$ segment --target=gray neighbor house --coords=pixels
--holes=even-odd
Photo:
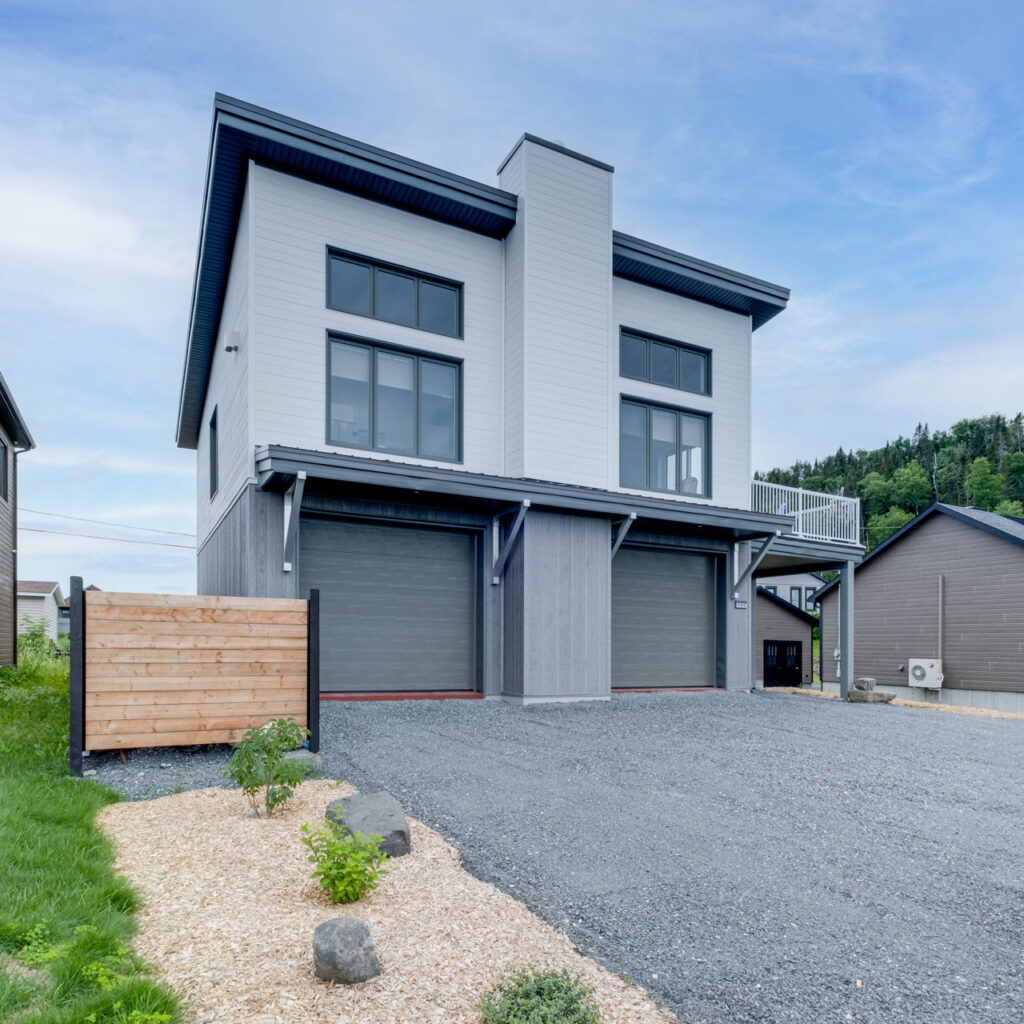
[[[0,668],[12,664],[16,661],[16,641],[18,630],[17,570],[17,454],[36,446],[4,378],[0,374]]]
[[[755,680],[752,580],[758,575],[837,569],[847,591],[860,558],[858,502],[752,481],[750,392],[753,333],[787,306],[789,290],[613,230],[612,166],[531,135],[522,135],[498,169],[495,188],[230,98],[216,96],[177,432],[178,445],[198,451],[198,592],[223,595],[303,597],[314,587],[321,593],[321,687],[340,694],[455,693],[519,701],[607,699],[614,690],[701,687],[750,688]]]
[[[879,688],[910,699],[1024,713],[1024,521],[975,508],[934,504],[866,556],[856,573],[855,674],[874,677]],[[838,623],[841,597],[835,581],[821,589],[816,597],[821,609],[823,688],[835,690],[838,683],[833,651],[840,646]],[[933,665],[942,673],[928,678],[923,670]]]

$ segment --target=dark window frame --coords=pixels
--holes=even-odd
[[[647,331],[620,325],[619,340],[619,376],[625,378],[704,397],[713,398],[712,374],[713,354],[711,349],[694,344],[658,335]],[[651,352],[654,344],[671,346],[677,350],[676,365],[676,384],[667,384],[653,380],[651,376]],[[679,364],[679,351],[688,351],[702,356],[705,360],[704,389],[699,391],[682,386]],[[641,377],[623,372],[621,357],[623,337],[627,335],[646,343],[645,376]]]
[[[774,596],[777,596],[777,586],[764,586],[763,589],[770,593]]]
[[[464,361],[461,357],[444,355],[430,351],[337,331],[328,330],[326,337],[325,359],[326,369],[325,418],[325,443],[331,447],[381,453],[457,465],[464,463]],[[370,349],[369,408],[369,427],[370,445],[343,444],[331,438],[331,363],[333,342],[349,343]],[[414,358],[414,407],[413,411],[414,449],[412,453],[377,447],[373,444],[376,434],[376,378],[377,368],[376,351],[385,351]],[[453,366],[457,372],[456,384],[457,392],[455,404],[456,418],[456,458],[450,459],[434,455],[419,455],[420,433],[421,365],[423,361]]]
[[[621,483],[621,462],[622,408],[624,404],[643,406],[647,411],[647,417],[645,467],[645,487],[631,486],[630,490],[639,490],[665,494],[675,494],[688,498],[712,499],[712,414],[706,411],[659,402],[633,395],[620,394],[619,438],[620,454],[619,487],[629,486]],[[681,467],[677,467],[677,478],[681,484],[679,489],[663,489],[650,486],[651,409],[659,409],[703,419],[705,423],[704,450],[703,456],[704,484],[704,493],[694,493],[681,490],[682,475]],[[679,422],[677,415],[677,453],[681,453]]]
[[[790,603],[797,608],[803,609],[804,605],[804,588],[800,586],[792,586],[791,584],[789,599]],[[798,599],[794,602],[793,598],[795,590]]]
[[[465,283],[335,247],[327,245],[325,269],[325,285],[326,307],[335,311],[388,323],[445,337],[464,340],[464,301]],[[337,258],[368,267],[371,271],[370,313],[366,314],[344,309],[331,303],[331,260]],[[415,307],[413,324],[380,316],[376,313],[376,273],[377,269],[394,274],[411,278],[415,280],[414,299]],[[423,282],[454,290],[457,295],[456,320],[456,332],[452,334],[422,326],[420,322],[420,304],[421,286]]]
[[[10,451],[7,442],[2,438],[0,438],[0,501],[9,502],[9,489]]]
[[[208,424],[209,456],[209,468],[210,500],[215,497],[219,489],[219,458],[218,435],[218,407],[215,405]]]

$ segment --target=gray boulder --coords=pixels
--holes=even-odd
[[[854,680],[854,686],[856,690],[863,691],[874,691],[876,683],[876,679],[872,677],[862,677]]]
[[[303,765],[306,769],[308,775],[314,774],[323,770],[324,766],[324,761],[321,755],[317,753],[313,753],[305,748],[299,748],[295,750],[286,752],[283,756],[284,763],[297,763]]]
[[[865,690],[855,689],[850,691],[848,698],[850,703],[887,703],[893,700],[896,695],[894,693],[890,693],[874,690]]]
[[[391,794],[383,790],[376,793],[360,794],[334,801],[327,807],[326,819],[342,826],[347,833],[353,834],[358,832],[365,836],[375,834],[382,836],[381,850],[391,858],[401,857],[409,853],[411,848],[410,830],[401,806]]]
[[[367,925],[357,917],[344,916],[321,923],[315,930],[313,936],[314,975],[322,980],[344,984],[356,984],[378,976],[381,972],[373,941]]]

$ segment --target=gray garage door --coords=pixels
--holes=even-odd
[[[300,594],[316,587],[321,591],[321,688],[324,692],[442,690],[474,689],[476,680],[477,586],[476,535],[455,530],[303,517],[300,533]]]
[[[713,557],[672,551],[623,546],[612,560],[612,686],[622,687],[714,686],[716,681],[716,566]]]

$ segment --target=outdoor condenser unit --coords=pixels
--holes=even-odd
[[[938,659],[909,659],[909,685],[925,689],[941,689],[943,684],[942,661]]]

